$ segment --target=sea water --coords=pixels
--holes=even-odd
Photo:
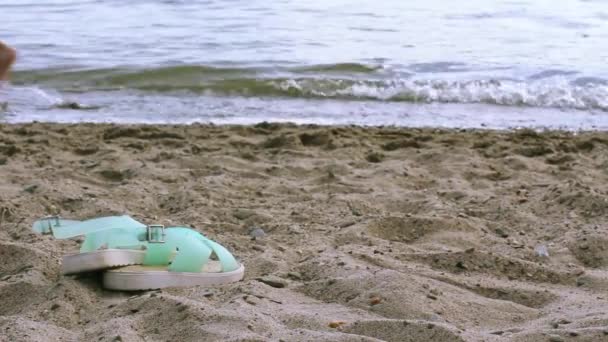
[[[0,39],[19,50],[11,84],[0,85],[0,122],[52,121],[63,122],[191,123],[200,122],[247,124],[265,121],[331,124],[512,128],[516,126],[576,129],[608,129],[608,0],[470,0],[466,1],[344,0],[216,0],[0,0]]]

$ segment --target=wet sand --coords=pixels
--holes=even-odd
[[[262,124],[255,126],[171,126],[67,125],[37,124],[0,126],[0,341],[216,341],[608,341],[608,133],[454,131],[450,130],[305,126]],[[108,291],[101,288],[99,275],[60,276],[61,256],[78,250],[78,239],[62,241],[32,233],[30,226],[35,219],[53,213],[76,219],[126,213],[145,223],[191,226],[229,248],[247,267],[243,282],[212,288],[199,287],[130,293]],[[250,232],[255,227],[263,229],[265,236],[252,239]],[[550,256],[538,256],[534,248],[545,246]]]

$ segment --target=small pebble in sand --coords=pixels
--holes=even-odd
[[[514,239],[509,239],[508,244],[514,248],[524,248],[524,244]]]
[[[245,220],[255,215],[255,212],[251,210],[240,208],[235,210],[234,209],[233,216],[236,218],[240,220]]]
[[[500,228],[496,228],[495,231],[496,234],[502,238],[508,238],[509,236],[509,234],[505,232],[505,231]]]
[[[272,287],[279,288],[284,288],[288,285],[286,281],[280,278],[273,276],[265,276],[263,277],[255,279],[261,282]]]
[[[257,227],[252,227],[250,228],[249,229],[249,234],[253,240],[264,238],[266,235],[265,231],[261,228]]]
[[[264,252],[266,250],[263,247],[255,245],[254,244],[251,248],[256,251],[260,252]]]
[[[458,261],[455,266],[458,268],[465,270],[467,270],[467,266],[462,261]]]
[[[375,305],[379,304],[383,301],[382,300],[380,297],[374,296],[375,297],[370,298],[370,303],[372,306]]]
[[[557,335],[549,335],[549,342],[564,342],[564,340],[561,336]]]
[[[436,289],[431,289],[429,292],[433,295],[438,296],[442,294],[442,292]]]
[[[247,303],[251,305],[256,305],[260,302],[259,301],[255,296],[247,296],[247,295],[243,297],[243,300]]]
[[[302,274],[299,272],[288,272],[287,275],[290,278],[296,280],[301,280],[302,278]]]
[[[534,250],[537,257],[549,257],[549,253],[547,247],[544,245],[537,245]]]
[[[331,328],[338,328],[347,323],[344,321],[332,321],[327,325]]]
[[[24,188],[23,191],[31,194],[35,192],[38,188],[38,185],[36,184],[31,184],[33,185],[29,185]]]

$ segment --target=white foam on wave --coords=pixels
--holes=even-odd
[[[46,91],[38,87],[33,86],[29,87],[19,86],[14,86],[7,83],[2,84],[4,85],[0,85],[0,102],[7,103],[7,108],[16,107],[50,107],[58,105],[64,102],[64,99],[58,94],[52,91]]]
[[[431,103],[479,103],[514,106],[542,107],[608,111],[608,85],[600,83],[589,83],[582,85],[577,85],[565,78],[558,77],[554,78],[530,81],[492,80],[455,81],[435,80],[407,79],[374,81],[351,81],[331,79],[320,80],[302,79],[291,79],[273,83],[276,88],[286,92],[296,91],[305,96],[328,98],[374,99],[384,101],[397,101]]]

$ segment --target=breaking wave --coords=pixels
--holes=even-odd
[[[481,103],[512,106],[546,107],[608,111],[608,81],[600,78],[578,77],[551,72],[545,77],[532,76],[524,80],[502,79],[484,79],[448,80],[434,78],[422,78],[420,74],[404,72],[396,73],[379,67],[353,63],[338,64],[291,68],[222,68],[206,66],[183,66],[138,70],[123,68],[72,71],[59,69],[23,71],[15,74],[15,82],[19,84],[35,84],[66,92],[80,92],[133,89],[139,91],[189,93],[222,96],[308,98],[426,103]]]

